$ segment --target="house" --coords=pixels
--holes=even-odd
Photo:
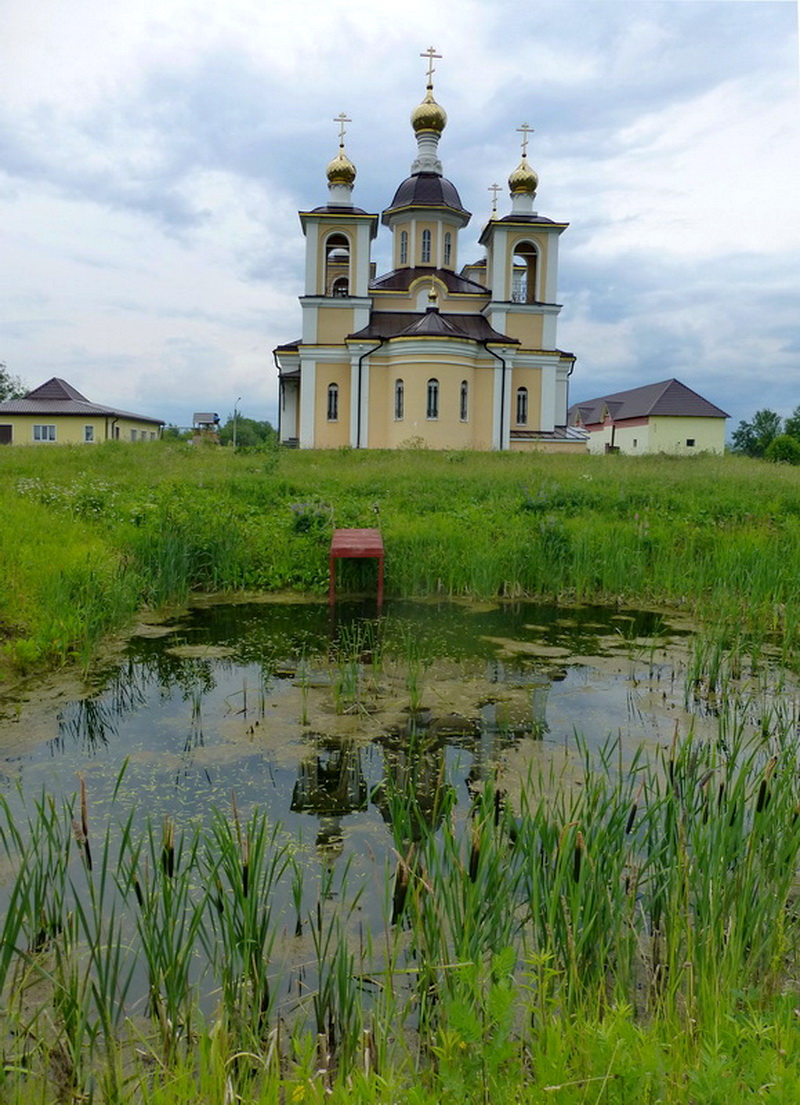
[[[521,162],[509,176],[510,211],[500,218],[495,210],[479,235],[485,255],[459,268],[460,235],[471,219],[454,184],[444,176],[438,148],[448,117],[433,95],[433,49],[429,49],[426,97],[410,114],[417,150],[409,172],[380,216],[352,204],[356,170],[344,148],[346,115],[339,116],[339,151],[327,168],[328,198],[325,204],[298,213],[305,238],[305,285],[301,303],[302,336],[273,350],[279,377],[279,437],[284,444],[308,448],[397,448],[413,446],[447,449],[585,451],[585,432],[567,426],[568,385],[576,357],[557,346],[557,282],[559,238],[569,224],[542,216],[533,209],[539,179],[526,157],[530,127],[523,125]],[[370,253],[381,223],[391,235],[391,270],[378,277]]]
[[[54,377],[21,398],[0,403],[0,444],[31,444],[46,443],[69,444],[88,444],[111,439],[130,441],[148,441],[160,438],[164,421],[93,403],[64,380]]]
[[[573,404],[569,411],[569,424],[588,432],[589,451],[595,454],[612,451],[635,455],[654,453],[689,455],[703,452],[724,453],[725,421],[729,415],[675,378],[667,380]]]

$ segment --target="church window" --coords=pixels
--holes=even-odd
[[[538,251],[532,242],[520,242],[515,248],[513,259],[511,301],[517,303],[533,303],[537,301],[536,291],[538,262]]]
[[[327,421],[338,421],[338,412],[339,390],[337,383],[331,383],[328,388],[327,399]]]
[[[516,420],[518,425],[527,425],[528,419],[528,391],[526,387],[522,387],[517,390],[516,399]]]
[[[462,381],[460,391],[460,419],[463,423],[468,420],[468,385],[467,381]]]
[[[444,253],[443,264],[445,267],[449,267],[451,263],[451,257],[452,237],[450,231],[444,235]]]
[[[404,383],[402,379],[397,379],[395,383],[394,402],[394,416],[395,420],[403,420],[404,416]]]
[[[400,235],[400,264],[405,265],[408,261],[408,234],[406,231],[402,231]]]
[[[437,379],[431,377],[427,384],[427,412],[426,417],[429,419],[437,419],[439,411],[439,383]]]
[[[336,295],[340,296],[349,294],[350,259],[350,244],[348,239],[344,234],[334,233],[329,236],[325,243],[325,295],[330,296]]]
[[[422,233],[422,242],[421,263],[430,263],[431,257],[431,231],[426,229]]]

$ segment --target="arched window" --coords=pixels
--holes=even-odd
[[[400,235],[400,264],[405,265],[408,261],[408,234],[406,231],[402,231]]]
[[[439,383],[437,379],[431,377],[427,384],[427,412],[426,417],[429,419],[437,419],[439,410]]]
[[[421,263],[430,263],[431,257],[431,231],[426,229],[422,233],[422,240]]]
[[[468,420],[468,384],[466,380],[461,382],[460,393],[460,419],[463,423]]]
[[[337,383],[331,383],[328,388],[327,397],[327,420],[334,422],[338,420],[338,411],[339,389]]]
[[[538,252],[534,244],[530,242],[520,242],[515,248],[513,258],[512,286],[511,301],[518,303],[533,303],[537,301],[537,284]]]
[[[345,296],[349,294],[350,260],[350,244],[348,239],[344,234],[336,233],[329,236],[325,243],[325,296]]]
[[[395,383],[394,400],[394,414],[395,420],[402,420],[404,417],[404,383],[402,379],[397,379]]]
[[[451,263],[452,236],[450,232],[447,232],[444,237],[444,252],[443,263],[444,267],[449,267]]]
[[[526,387],[521,387],[517,390],[516,399],[516,421],[518,425],[527,425],[528,419],[528,391]]]

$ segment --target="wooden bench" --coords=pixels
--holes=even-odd
[[[382,606],[384,575],[384,548],[381,534],[378,529],[334,529],[329,558],[329,605],[335,604],[335,582],[336,560],[340,558],[373,558],[378,560],[378,585],[377,600],[378,606]]]

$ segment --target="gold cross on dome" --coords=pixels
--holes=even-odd
[[[529,139],[529,134],[534,133],[534,128],[530,127],[526,122],[521,127],[517,128],[517,131],[523,134],[522,145],[522,157],[526,156],[527,152],[527,147]]]
[[[338,116],[333,119],[333,121],[339,123],[340,127],[339,138],[339,143],[342,148],[344,145],[344,139],[346,131],[346,127],[345,124],[352,122],[351,118],[347,117],[345,113],[341,112]]]
[[[493,193],[492,208],[492,215],[496,214],[498,196],[502,191],[502,187],[496,183],[488,187],[488,190]]]
[[[432,85],[432,78],[435,70],[433,64],[434,59],[441,59],[442,55],[438,54],[432,45],[428,49],[420,54],[421,57],[428,57],[428,86]]]

